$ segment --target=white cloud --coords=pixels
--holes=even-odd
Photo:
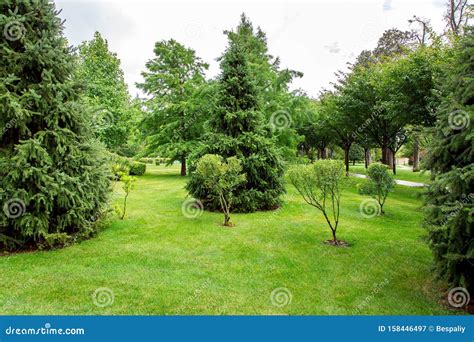
[[[383,4],[383,9],[384,11],[388,11],[392,10],[392,0],[385,0]]]
[[[57,7],[62,9],[61,18],[66,19],[65,33],[71,44],[78,45],[81,41],[91,39],[96,29],[108,40],[110,49],[118,54],[132,96],[139,92],[134,85],[141,80],[140,72],[144,69],[146,61],[153,57],[153,48],[156,41],[173,38],[194,49],[201,58],[210,64],[209,78],[219,74],[219,66],[216,60],[226,48],[226,39],[222,32],[237,25],[242,12],[246,13],[255,26],[260,26],[267,34],[270,53],[281,58],[282,66],[302,71],[305,77],[295,81],[293,87],[300,87],[313,96],[335,80],[334,72],[346,69],[346,62],[353,62],[360,51],[374,48],[378,39],[384,30],[395,27],[408,30],[408,20],[415,14],[430,19],[437,30],[443,29],[442,18],[444,8],[439,6],[438,0],[391,0],[390,11],[384,11],[384,0],[351,1],[347,0],[320,0],[296,2],[263,0],[225,1],[171,1],[78,1],[56,0]]]

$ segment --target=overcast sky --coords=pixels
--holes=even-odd
[[[373,49],[383,31],[390,28],[409,29],[408,19],[415,15],[429,19],[438,33],[444,28],[443,15],[445,8],[445,0],[351,0],[273,1],[262,0],[244,1],[125,1],[56,0],[56,6],[63,11],[60,15],[65,21],[65,33],[71,44],[76,46],[82,41],[92,39],[94,32],[99,31],[108,41],[110,50],[118,54],[131,95],[141,94],[134,84],[141,81],[140,73],[144,68],[146,61],[153,57],[153,48],[156,41],[173,38],[196,51],[198,56],[211,65],[207,77],[213,77],[219,73],[219,66],[215,59],[222,54],[227,42],[222,30],[234,28],[238,24],[241,12],[245,12],[255,26],[260,26],[267,35],[269,50],[272,55],[281,57],[282,66],[303,72],[304,77],[293,82],[292,89],[300,88],[315,98],[321,89],[326,88],[335,80],[334,72],[344,70],[347,62],[352,62],[362,49]]]

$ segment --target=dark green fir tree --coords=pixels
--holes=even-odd
[[[474,36],[471,28],[466,35],[456,45],[453,50],[454,54],[447,64],[446,76],[442,83],[442,100],[440,108],[437,114],[438,119],[429,151],[427,166],[432,172],[433,181],[428,190],[426,199],[427,211],[427,223],[429,227],[429,243],[434,255],[435,263],[440,276],[447,281],[451,287],[465,287],[474,298],[474,162],[474,44]]]
[[[264,116],[261,109],[261,94],[259,94],[255,76],[250,71],[245,49],[240,45],[238,40],[230,40],[229,45],[221,60],[221,73],[219,80],[216,106],[209,121],[208,133],[204,140],[207,145],[197,153],[197,157],[207,154],[218,154],[225,158],[236,156],[241,162],[247,180],[235,192],[234,207],[236,211],[245,212],[274,209],[280,205],[280,195],[284,193],[283,179],[283,167],[273,141],[269,137],[269,128],[265,125]],[[191,195],[202,201],[208,209],[218,209],[220,204],[210,201],[202,182],[196,174],[192,174],[187,188]]]
[[[0,251],[24,248],[49,247],[66,244],[83,237],[90,236],[95,230],[95,222],[105,210],[110,186],[103,148],[95,139],[91,126],[91,113],[77,103],[82,90],[71,80],[75,64],[74,57],[62,33],[63,28],[54,4],[47,1],[17,1],[8,0],[0,2],[0,25],[3,33],[0,38]]]

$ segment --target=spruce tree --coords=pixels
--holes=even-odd
[[[206,146],[197,153],[197,157],[207,154],[217,154],[225,158],[236,156],[242,163],[243,171],[247,176],[246,182],[239,186],[235,192],[234,207],[235,211],[246,212],[273,209],[280,205],[280,195],[284,193],[283,178],[283,167],[279,156],[274,146],[274,142],[269,138],[269,128],[264,122],[264,118],[261,108],[261,101],[255,77],[250,73],[245,49],[240,45],[238,40],[230,40],[229,46],[221,59],[221,73],[219,80],[216,107],[209,121],[208,135],[204,138]],[[220,204],[212,200],[198,175],[193,173],[187,187],[188,191],[196,198],[200,199],[209,209],[218,209]]]
[[[269,53],[266,34],[260,27],[255,28],[252,23],[243,12],[238,25],[234,30],[224,31],[230,42],[238,44],[246,53],[249,70],[255,79],[255,84],[258,92],[262,99],[260,108],[264,116],[264,119],[269,122],[276,145],[282,155],[286,159],[294,158],[298,143],[302,141],[302,136],[297,135],[296,126],[299,118],[297,113],[300,107],[300,103],[296,92],[291,92],[289,88],[292,81],[303,76],[301,72],[281,67],[280,58]]]
[[[447,71],[446,76],[442,83],[442,101],[437,116],[438,120],[430,148],[426,167],[431,170],[433,181],[429,188],[426,198],[427,212],[427,222],[429,229],[429,243],[434,255],[435,263],[441,277],[454,287],[460,286],[465,288],[474,295],[474,226],[473,222],[474,202],[474,150],[473,146],[474,100],[474,38],[471,28],[461,42],[453,49],[454,55],[446,64]]]
[[[54,4],[47,1],[1,1],[0,6],[0,26],[2,30],[0,41],[0,192],[0,251],[21,248],[50,247],[69,243],[82,237],[86,237],[94,232],[95,222],[105,210],[110,184],[102,146],[96,141],[90,124],[92,114],[78,103],[82,89],[71,80],[76,61],[62,33],[63,27]]]

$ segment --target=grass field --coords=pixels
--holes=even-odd
[[[423,183],[428,183],[430,180],[430,172],[428,171],[417,172],[413,172],[411,168],[400,166],[398,166],[396,172],[398,173],[394,177],[395,179]],[[366,175],[366,170],[364,164],[357,164],[355,165],[350,164],[350,172],[362,174]]]
[[[422,214],[420,210],[419,190],[398,186],[387,202],[385,217],[364,218],[359,211],[359,204],[366,198],[357,194],[356,183],[365,181],[356,178],[343,194],[339,237],[352,245],[348,248],[337,248],[321,243],[331,235],[321,215],[302,201],[291,186],[282,208],[278,211],[231,215],[236,227],[223,228],[221,214],[205,212],[195,219],[183,216],[181,206],[186,197],[184,186],[186,179],[178,176],[178,167],[167,168],[148,165],[147,175],[138,178],[136,189],[130,194],[128,217],[123,221],[113,218],[96,238],[59,250],[18,254],[0,258],[1,287],[0,292],[0,314],[234,314],[305,315],[385,314],[410,315],[453,314],[441,304],[438,285],[432,281],[430,251],[421,238],[424,232],[420,225]],[[115,201],[120,201],[124,195],[120,192]],[[94,292],[105,296],[94,297]]]

